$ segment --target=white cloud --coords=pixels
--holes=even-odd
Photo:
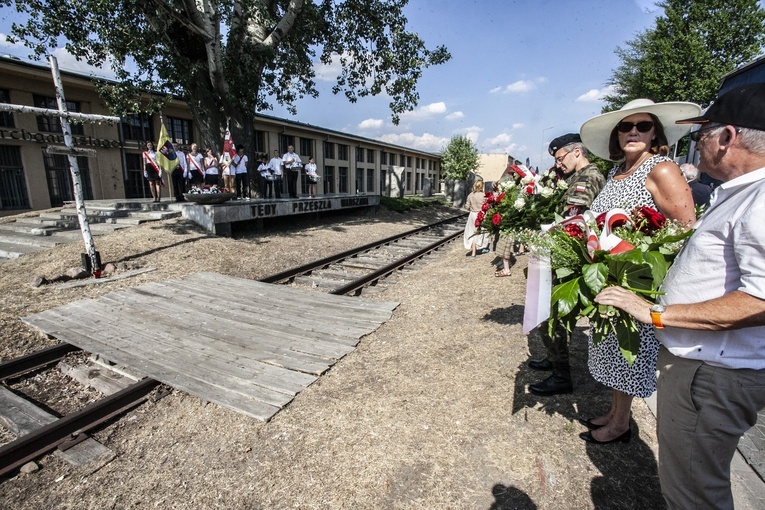
[[[411,148],[434,153],[440,152],[449,142],[449,138],[437,136],[429,133],[425,133],[421,135],[416,135],[410,132],[397,134],[387,134],[377,138],[384,142]]]
[[[59,67],[62,71],[68,71],[86,75],[92,75],[109,79],[116,79],[114,72],[110,68],[110,64],[108,61],[104,67],[96,67],[88,65],[85,61],[79,61],[63,48],[58,48],[53,51],[53,55],[57,59]],[[19,58],[23,61],[30,62],[47,67],[49,66],[47,59],[38,61],[34,61],[29,58],[30,50],[21,44],[8,43],[6,34],[0,32],[0,51],[7,52],[11,56]]]
[[[334,82],[341,73],[342,66],[341,66],[339,53],[332,56],[332,62],[326,65],[319,61],[314,62],[314,69],[317,81],[325,81]]]
[[[383,127],[384,123],[383,119],[374,119],[370,118],[365,120],[358,124],[358,128],[364,130],[379,129]]]
[[[503,87],[499,86],[492,89],[488,92],[493,93],[501,93],[506,94],[527,92],[536,89],[538,85],[545,83],[547,79],[543,77],[539,77],[529,80],[519,80]]]
[[[513,142],[513,135],[506,133],[501,133],[493,137],[483,140],[480,145],[480,152],[492,154],[501,153],[511,155],[515,157],[519,157],[519,155],[526,151],[526,147]]]
[[[455,134],[465,136],[474,143],[478,142],[480,134],[484,129],[476,125],[468,127],[459,129],[455,131]]]
[[[604,97],[609,94],[613,94],[615,91],[615,87],[611,85],[601,89],[592,89],[585,93],[579,96],[575,101],[578,102],[599,102],[603,101]]]
[[[432,103],[420,107],[412,111],[403,113],[400,117],[402,121],[419,121],[427,119],[446,113],[447,109],[445,102],[437,102],[436,103]]]
[[[456,111],[449,114],[444,118],[447,120],[456,120],[460,119],[464,117],[464,113],[461,111]]]
[[[656,4],[658,0],[635,0],[636,4],[641,11],[645,13],[651,13],[656,11],[660,8]]]
[[[522,123],[516,123],[512,125],[512,129],[514,130],[521,129],[522,129],[526,126]]]

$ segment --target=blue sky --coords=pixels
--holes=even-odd
[[[529,158],[532,165],[546,167],[554,162],[545,149],[549,141],[560,134],[576,131],[584,121],[600,112],[607,81],[619,63],[614,50],[652,25],[659,12],[651,0],[531,0],[502,2],[485,0],[411,0],[404,12],[409,20],[409,29],[420,34],[428,46],[445,45],[453,56],[447,64],[425,70],[419,85],[420,103],[414,111],[403,115],[398,126],[392,124],[387,97],[365,98],[353,104],[331,93],[332,80],[337,73],[330,67],[318,68],[320,98],[299,100],[295,117],[277,105],[269,114],[431,152],[439,152],[453,135],[468,135],[482,153],[506,153],[524,161]],[[3,19],[0,23],[0,53],[23,57],[27,54],[24,48],[11,46],[4,41],[13,18],[9,8],[0,8]],[[70,58],[61,50],[56,52],[61,68],[82,71],[85,67]]]

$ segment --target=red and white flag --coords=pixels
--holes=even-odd
[[[223,161],[227,164],[230,164],[231,160],[237,153],[235,145],[232,137],[228,128],[227,127],[224,139],[222,154]]]

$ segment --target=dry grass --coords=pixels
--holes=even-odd
[[[437,257],[403,272],[387,291],[370,298],[401,302],[393,317],[266,424],[179,392],[139,408],[95,436],[118,454],[115,460],[96,471],[72,468],[51,455],[41,460],[42,470],[0,483],[0,507],[32,509],[42,508],[409,509],[520,509],[662,508],[655,462],[656,441],[653,418],[643,401],[635,401],[633,427],[641,433],[629,445],[590,446],[579,440],[578,412],[590,416],[607,408],[609,393],[587,375],[585,329],[578,330],[572,346],[575,394],[541,399],[526,392],[525,386],[541,377],[524,366],[530,354],[541,355],[542,346],[521,333],[524,283],[521,257],[510,278],[494,278],[491,253],[470,261],[456,242]],[[144,226],[96,239],[103,260],[127,260],[158,267],[157,271],[113,284],[71,290],[31,289],[28,284],[34,275],[60,273],[79,258],[80,246],[63,247],[5,264],[0,279],[0,291],[9,304],[2,307],[2,359],[50,343],[18,322],[19,317],[79,298],[207,269],[248,278],[260,278],[283,268],[402,231],[455,211],[426,209],[402,216],[390,213],[364,219],[335,218],[328,224],[303,223],[243,240],[211,238],[179,220]]]

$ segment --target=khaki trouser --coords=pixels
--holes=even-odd
[[[730,481],[730,464],[741,436],[756,423],[758,412],[765,407],[765,370],[717,368],[700,361],[676,357],[662,346],[659,351],[658,364],[659,371],[657,401],[657,429],[659,444],[659,474],[663,494],[669,509],[734,509]]]

